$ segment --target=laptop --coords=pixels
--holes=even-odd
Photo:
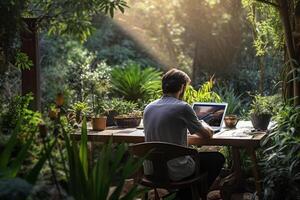
[[[228,104],[226,103],[206,103],[195,102],[192,106],[199,120],[203,120],[204,121],[211,126],[215,134],[221,130],[223,123],[224,118]]]

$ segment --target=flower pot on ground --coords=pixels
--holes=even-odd
[[[272,96],[266,96],[256,95],[254,98],[254,100],[251,105],[250,115],[252,124],[255,129],[260,130],[267,130],[268,126],[270,122],[271,118],[275,111],[274,107],[277,107],[273,104],[275,104],[274,97]]]

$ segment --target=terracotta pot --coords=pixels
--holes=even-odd
[[[265,114],[261,115],[251,114],[251,121],[254,128],[258,130],[267,130],[270,120],[272,116],[269,114]]]
[[[139,126],[139,125],[141,121],[141,117],[130,117],[124,118],[126,117],[115,117],[114,120],[117,126],[121,128],[133,128]]]
[[[235,128],[239,120],[240,119],[236,116],[238,115],[228,115],[224,117],[224,122],[226,127],[229,128]]]
[[[97,131],[101,131],[106,129],[106,125],[107,117],[105,116],[101,116],[103,117],[93,117],[91,121],[92,127],[93,130]]]

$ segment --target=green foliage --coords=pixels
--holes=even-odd
[[[80,113],[84,115],[86,115],[90,112],[90,108],[88,104],[85,102],[75,102],[75,103],[71,105],[70,111],[77,113],[79,112]]]
[[[279,105],[280,107],[279,101],[280,103],[280,97],[275,95],[276,96],[265,96],[258,95],[254,96],[254,99],[251,105],[250,114],[261,115],[271,115],[275,114],[278,109]]]
[[[95,106],[94,108],[93,115],[97,117],[101,116],[105,116],[108,115],[108,114],[110,107],[106,101],[99,99],[101,100],[96,100]]]
[[[22,24],[21,18],[22,16],[22,11],[27,3],[25,1],[11,0],[2,0],[4,1],[0,1],[0,13],[1,11],[0,26],[0,71],[4,72],[5,65],[6,67],[9,62],[14,64],[15,57],[14,59],[14,55],[16,52],[16,41],[19,37],[19,35],[18,34],[21,28]]]
[[[185,101],[190,104],[194,103],[195,102],[221,102],[222,100],[220,96],[216,93],[212,91],[213,87],[213,81],[212,79],[209,81],[204,83],[198,90],[198,91],[193,88],[192,86],[188,86],[185,92],[184,97],[184,101]]]
[[[30,69],[33,65],[33,63],[25,53],[18,51],[16,55],[16,59],[15,64],[16,67],[21,70]]]
[[[11,135],[8,141],[5,145],[3,150],[0,155],[0,198],[5,200],[12,199],[24,199],[30,194],[32,187],[36,182],[39,174],[47,159],[54,145],[53,142],[51,146],[44,149],[39,153],[39,157],[37,161],[34,166],[23,179],[16,177],[20,175],[21,169],[24,164],[27,157],[30,153],[30,149],[32,146],[35,139],[35,133],[33,132],[27,134],[26,141],[20,150],[16,150],[16,146],[18,142],[18,134],[20,134],[21,128],[21,117],[16,123]]]
[[[300,148],[300,123],[299,125],[300,117],[300,107],[294,107],[284,106],[279,112],[275,119],[277,123],[271,134],[269,134],[263,144],[265,149],[263,155],[264,156],[261,164],[263,168],[264,176],[263,182],[265,199],[280,200],[284,200],[299,199],[300,189],[300,176],[299,172],[300,164],[300,156],[299,152]]]
[[[132,38],[122,26],[109,18],[101,15],[94,18],[93,25],[96,30],[88,39],[84,45],[89,51],[96,55],[96,60],[105,60],[108,65],[112,66],[117,65],[121,65],[127,61],[132,60],[138,63],[142,66],[153,66],[157,67],[161,66],[155,58],[141,45],[133,38]]]
[[[140,109],[139,111],[138,104],[132,102],[117,98],[112,98],[114,99],[110,100],[107,102],[109,109],[110,112],[115,112],[117,116],[118,115],[137,115],[141,116]]]
[[[27,0],[22,1],[10,0],[5,0],[0,2],[0,10],[2,14],[0,32],[0,64],[1,70],[9,62],[14,63],[16,53],[19,46],[19,36],[21,31],[27,28],[22,18],[29,18],[27,17],[37,18],[38,27],[46,31],[50,34],[61,35],[71,35],[82,41],[86,40],[91,33],[93,29],[91,21],[96,14],[103,13],[108,14],[113,18],[115,10],[119,10],[123,13],[128,4],[123,0],[115,0],[111,1],[105,0],[83,1],[71,0],[51,1]]]
[[[228,87],[224,86],[225,87],[221,87],[217,88],[217,93],[223,101],[224,102],[228,103],[228,108],[227,106],[226,114],[240,114],[242,105],[241,94],[240,95],[236,95],[234,90],[232,87]]]
[[[125,66],[112,69],[111,78],[112,90],[114,94],[125,99],[129,101],[137,102],[141,100],[144,101],[149,101],[156,96],[161,93],[161,73],[153,68],[149,67],[143,69],[139,64],[132,62],[128,62]]]
[[[95,56],[77,44],[73,50],[73,52],[68,55],[67,61],[68,69],[68,73],[67,78],[70,89],[74,90],[77,100],[80,101],[88,99],[92,101],[95,96],[104,96],[108,92],[110,77],[110,68],[105,62],[101,62],[97,60],[95,60]]]
[[[9,103],[9,104],[4,107],[1,114],[0,125],[0,133],[7,134],[11,133],[11,132],[15,127],[18,121],[21,120],[20,123],[21,128],[20,133],[35,133],[37,129],[37,125],[41,122],[41,117],[40,113],[32,111],[29,107],[31,101],[32,101],[33,97],[29,94],[28,95],[22,96],[15,96]]]
[[[63,92],[66,99],[66,105],[79,101],[81,102],[86,101],[91,108],[94,102],[94,98],[107,95],[110,81],[110,74],[111,68],[102,61],[97,60],[94,54],[92,54],[79,43],[73,40],[66,38],[61,38],[49,37],[43,36],[42,54],[43,56],[41,67],[42,65],[42,76],[45,81],[42,82],[42,90],[43,104],[47,105],[52,102],[57,93]]]
[[[250,23],[252,27],[253,31],[254,38],[253,45],[255,47],[257,56],[264,56],[270,52],[274,52],[274,49],[278,49],[282,47],[284,43],[283,36],[283,30],[282,28],[278,10],[270,5],[264,4],[255,0],[242,0],[243,7],[247,10],[247,19]]]
[[[82,125],[81,141],[79,147],[76,141],[71,141],[68,135],[64,132],[64,137],[66,142],[66,146],[68,153],[68,160],[69,172],[68,177],[69,191],[75,200],[83,200],[87,199],[94,200],[104,200],[108,199],[112,200],[121,199],[125,200],[128,199],[132,199],[143,192],[144,190],[137,188],[136,184],[128,193],[123,196],[121,194],[124,185],[125,179],[132,175],[142,166],[143,160],[137,160],[130,156],[124,161],[126,150],[127,152],[127,145],[123,144],[119,144],[114,149],[111,141],[103,146],[100,155],[95,164],[92,168],[88,165],[87,134],[86,120],[84,119]],[[115,188],[110,195],[110,186],[115,186]]]

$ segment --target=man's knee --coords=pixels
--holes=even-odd
[[[215,161],[218,165],[223,166],[225,162],[225,158],[223,154],[219,152],[216,152],[214,156],[215,157]]]

